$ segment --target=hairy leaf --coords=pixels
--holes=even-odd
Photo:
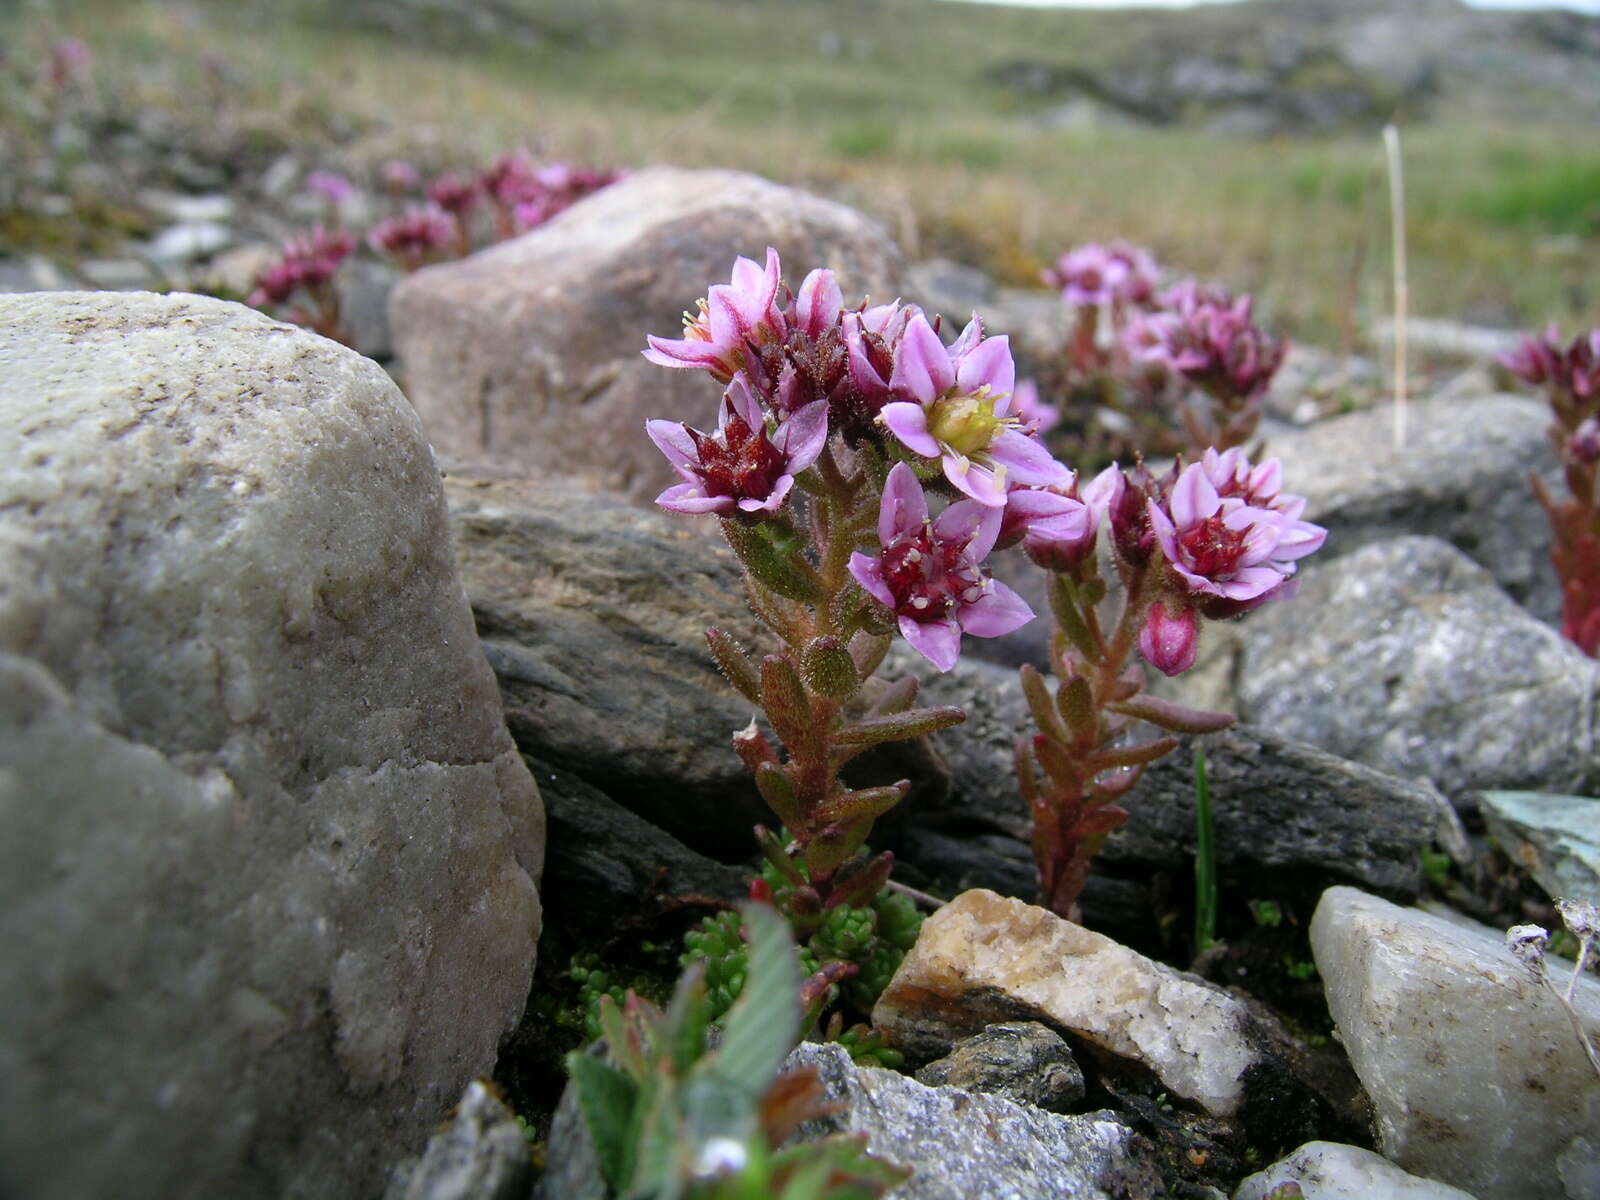
[[[632,1154],[631,1135],[638,1090],[634,1082],[621,1071],[586,1053],[575,1051],[566,1056],[566,1067],[576,1093],[579,1108],[592,1139],[601,1173],[612,1189],[620,1189],[626,1181]]]

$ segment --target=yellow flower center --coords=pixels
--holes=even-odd
[[[939,441],[961,455],[970,455],[986,449],[1002,429],[1015,423],[1011,418],[995,415],[995,405],[1002,397],[991,394],[986,384],[975,393],[949,393],[934,402],[928,418],[929,432]]]

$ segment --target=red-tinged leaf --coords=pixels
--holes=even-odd
[[[1038,800],[1039,790],[1034,758],[1031,749],[1031,739],[1024,737],[1017,740],[1014,747],[1014,764],[1020,792],[1032,808]]]
[[[761,699],[768,718],[778,735],[794,755],[813,738],[814,715],[801,678],[793,663],[785,655],[768,655],[761,662]]]
[[[1144,769],[1142,766],[1122,769],[1096,780],[1091,790],[1095,803],[1100,804],[1119,798],[1129,792],[1141,777]]]
[[[1115,747],[1100,751],[1090,756],[1087,764],[1091,771],[1095,773],[1121,767],[1146,765],[1164,756],[1177,747],[1178,742],[1176,738],[1164,737],[1150,742],[1121,747]]]
[[[891,741],[905,740],[930,734],[961,723],[966,719],[964,711],[951,705],[934,708],[920,708],[889,714],[869,717],[836,730],[834,734],[835,743],[842,746],[867,748]]]
[[[735,733],[732,740],[736,752],[749,771],[758,775],[763,766],[778,764],[778,755],[766,736],[753,719],[749,725]]]
[[[887,684],[881,696],[868,708],[868,717],[874,717],[892,715],[909,709],[916,699],[920,685],[919,680],[914,676],[907,676]]]
[[[1091,773],[1086,764],[1080,763],[1067,748],[1041,735],[1036,735],[1033,740],[1033,753],[1057,789],[1077,793],[1082,791],[1086,779]]]
[[[835,875],[835,883],[826,900],[827,907],[846,905],[863,907],[881,890],[891,874],[894,861],[892,852],[885,851],[868,860],[853,859],[844,864]]]
[[[1105,836],[1125,824],[1131,814],[1119,807],[1108,805],[1089,809],[1080,816],[1073,830],[1074,836],[1080,839],[1086,839]]]
[[[859,685],[855,664],[849,652],[838,637],[824,636],[809,640],[802,655],[802,671],[807,684],[816,694],[835,700],[843,700],[853,695]]]
[[[756,784],[763,798],[783,825],[794,827],[803,817],[802,809],[797,797],[792,773],[788,768],[772,763],[761,763],[755,772]]]
[[[849,642],[849,649],[859,677],[864,680],[870,678],[881,664],[893,642],[892,636],[885,634],[875,634],[863,630],[856,633]]]
[[[799,866],[790,855],[787,848],[776,833],[764,826],[756,826],[754,833],[758,848],[765,859],[792,885],[798,886],[805,884],[805,877]]]
[[[891,786],[846,791],[831,798],[814,811],[813,820],[828,824],[850,825],[860,822],[871,822],[896,806],[910,791],[909,781],[903,780]]]
[[[1097,660],[1100,656],[1100,647],[1087,625],[1072,593],[1071,585],[1064,576],[1055,573],[1050,580],[1049,601],[1060,632],[1086,659]]]
[[[1073,739],[1059,712],[1043,677],[1037,669],[1030,664],[1024,664],[1019,671],[1022,691],[1039,732],[1058,742],[1070,743]]]
[[[1081,674],[1075,674],[1065,679],[1059,686],[1056,695],[1056,703],[1061,716],[1075,739],[1081,743],[1093,743],[1097,732],[1092,690],[1089,680]]]
[[[1215,732],[1232,726],[1237,720],[1232,714],[1196,709],[1145,693],[1141,693],[1126,700],[1113,702],[1109,707],[1117,712],[1178,733],[1197,734]]]

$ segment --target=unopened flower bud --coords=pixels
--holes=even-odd
[[[1198,620],[1194,611],[1187,607],[1169,609],[1163,602],[1156,602],[1151,608],[1139,636],[1139,649],[1146,660],[1169,676],[1176,676],[1190,669],[1196,660],[1198,640]]]
[[[1568,440],[1566,453],[1576,462],[1587,465],[1600,461],[1600,419],[1589,417],[1580,424]]]
[[[1538,978],[1544,975],[1544,955],[1549,939],[1548,931],[1537,925],[1525,924],[1511,927],[1506,934],[1506,944],[1511,953]]]

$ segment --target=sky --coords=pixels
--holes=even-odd
[[[975,3],[1000,3],[1032,7],[1148,8],[1189,7],[1195,0],[966,0]],[[1600,0],[1466,0],[1470,7],[1527,10],[1558,8],[1600,14]]]

